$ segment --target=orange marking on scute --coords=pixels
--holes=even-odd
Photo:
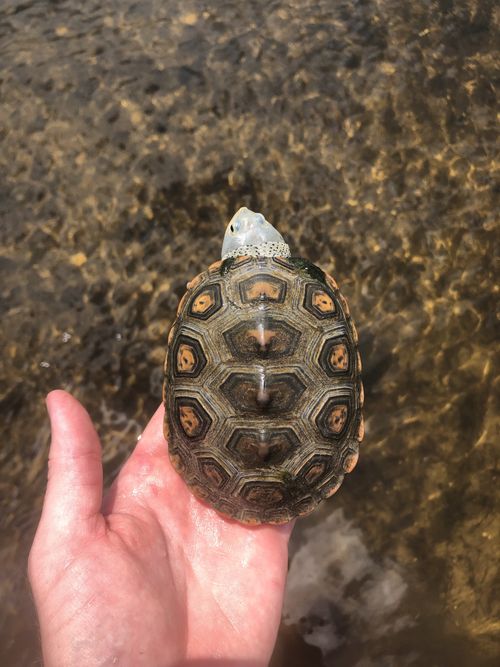
[[[209,308],[213,306],[214,302],[214,298],[211,292],[208,291],[204,291],[196,297],[193,303],[192,308],[192,312],[202,314],[206,312]]]
[[[340,405],[335,405],[332,409],[328,417],[328,426],[331,431],[336,434],[341,432],[344,427],[347,420],[348,410],[347,405],[342,404]]]
[[[312,300],[312,305],[318,310],[322,313],[331,313],[335,311],[335,304],[332,298],[325,292],[321,290],[318,290],[313,293]]]
[[[187,344],[183,343],[179,347],[177,354],[177,368],[179,372],[191,372],[194,368],[196,364],[196,355],[193,347]]]
[[[188,437],[192,437],[197,435],[201,429],[201,422],[196,412],[192,407],[188,406],[181,406],[179,409],[179,417],[181,425],[184,431]]]
[[[330,352],[329,360],[332,367],[338,370],[347,370],[349,362],[349,353],[344,343],[340,343],[333,346]]]
[[[308,484],[312,484],[324,474],[325,470],[325,465],[327,464],[321,463],[317,463],[311,467],[305,475],[305,479]]]
[[[248,330],[248,336],[254,339],[258,343],[261,348],[266,348],[272,340],[277,334],[277,332],[269,329],[258,328]]]
[[[273,283],[263,280],[255,282],[244,290],[247,300],[254,300],[267,297],[272,300],[276,300],[279,298],[280,292],[279,286]]]

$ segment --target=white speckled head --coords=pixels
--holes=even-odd
[[[262,214],[253,212],[245,207],[241,207],[227,225],[222,247],[222,259],[246,255],[266,257],[272,257],[277,256],[286,257],[290,256],[290,249],[279,232],[266,220]]]

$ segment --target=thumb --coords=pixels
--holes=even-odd
[[[70,533],[100,513],[103,489],[103,479],[100,442],[89,415],[80,403],[68,393],[57,389],[48,395],[46,401],[50,419],[52,432],[48,466],[48,481],[41,520],[44,525],[52,530]]]

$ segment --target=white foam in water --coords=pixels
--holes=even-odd
[[[306,642],[321,649],[324,655],[329,653],[346,641],[337,627],[339,618],[350,626],[361,629],[366,636],[377,637],[390,631],[396,632],[403,626],[410,624],[410,618],[395,614],[407,589],[399,567],[389,560],[379,564],[371,557],[363,541],[362,532],[346,519],[342,509],[337,509],[320,524],[304,530],[305,543],[299,547],[292,559],[288,576],[284,610],[284,623],[297,624]]]

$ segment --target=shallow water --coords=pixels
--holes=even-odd
[[[100,2],[5,0],[0,5],[0,297],[2,308],[0,402],[2,419],[0,549],[1,663],[10,666],[39,664],[36,628],[26,583],[25,560],[42,501],[49,432],[42,401],[47,390],[66,387],[85,403],[101,429],[108,480],[115,473],[160,399],[165,336],[186,281],[218,257],[224,224],[241,204],[265,213],[299,253],[336,275],[357,322],[364,365],[367,429],[360,463],[337,495],[297,526],[292,542],[287,601],[273,666],[389,667],[499,664],[498,546],[498,286],[494,271],[499,239],[495,195],[495,43],[499,40],[493,1],[403,3],[392,0],[209,3],[153,0]]]

